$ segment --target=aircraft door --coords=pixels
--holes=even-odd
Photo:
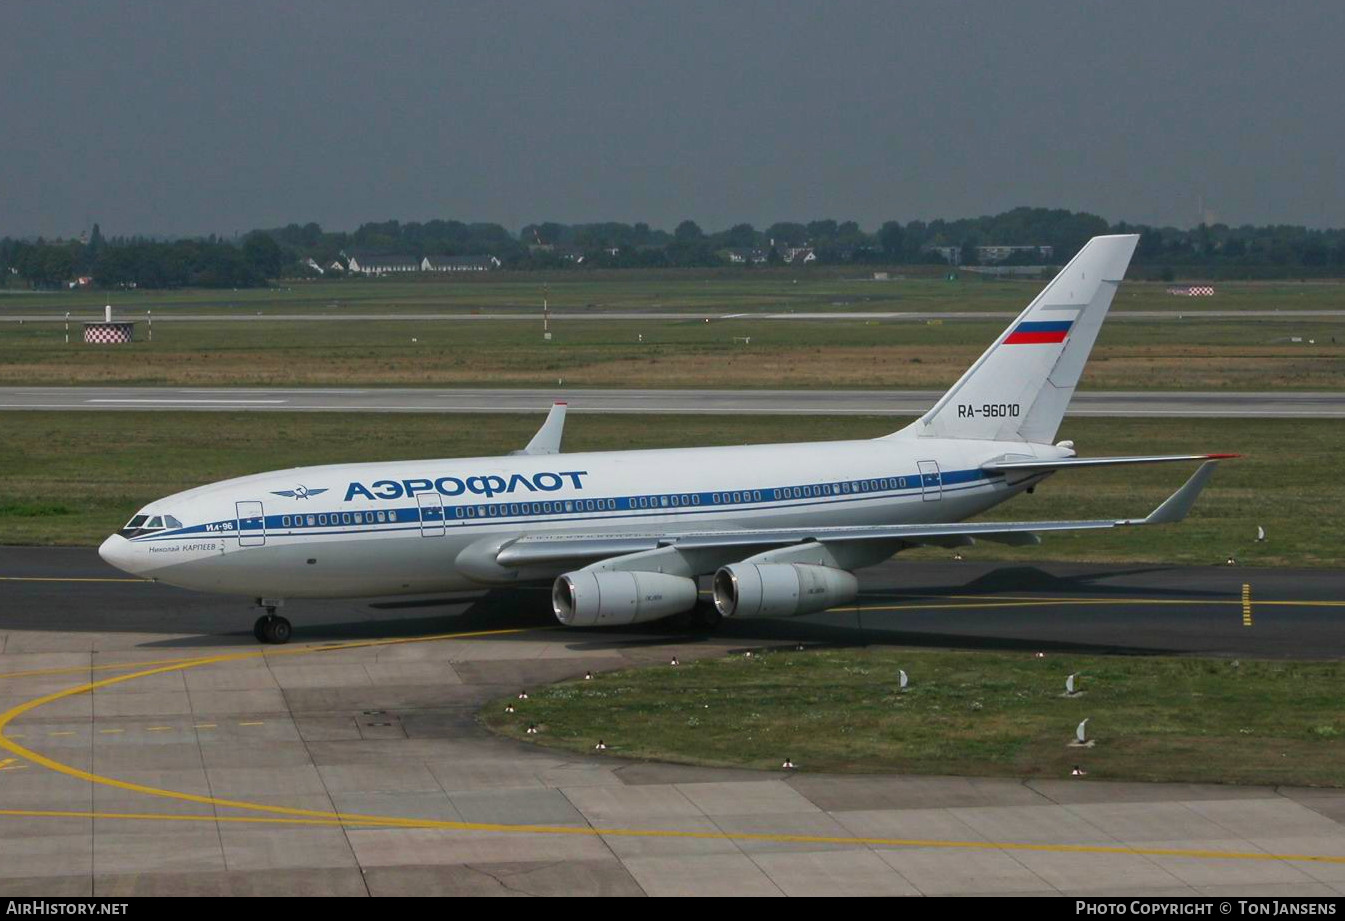
[[[259,501],[236,501],[237,529],[240,547],[249,547],[264,546],[266,538],[265,523],[263,504]]]
[[[422,536],[429,537],[445,535],[445,512],[439,493],[435,493],[421,493],[417,495]]]
[[[937,501],[941,499],[942,489],[942,482],[941,473],[937,462],[931,460],[917,462],[921,475],[922,497],[923,501]]]

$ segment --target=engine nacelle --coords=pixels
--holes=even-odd
[[[698,592],[697,583],[691,578],[651,572],[578,570],[559,576],[554,583],[552,594],[553,609],[559,621],[566,626],[618,626],[650,621],[684,612],[695,606]]]
[[[722,567],[716,572],[713,582],[713,596],[716,607],[722,616],[741,618],[790,617],[812,613],[855,600],[858,594],[858,580],[852,572],[830,567],[807,564],[757,564],[745,562]]]

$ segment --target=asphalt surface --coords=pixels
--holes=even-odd
[[[1264,570],[1229,567],[1108,566],[1062,563],[1015,566],[967,562],[905,562],[898,559],[860,571],[863,595],[854,606],[798,619],[724,622],[718,634],[739,641],[805,641],[997,648],[1067,648],[1099,652],[1200,654],[1316,658],[1345,656],[1345,573],[1326,570]],[[92,549],[0,547],[0,634],[7,630],[147,634],[149,645],[186,646],[249,637],[256,614],[248,600],[197,593],[133,579],[103,563]],[[293,600],[283,612],[294,623],[296,640],[321,642],[377,636],[410,636],[447,631],[554,626],[546,588],[501,590],[440,598],[402,597],[367,600]],[[1251,586],[1250,626],[1244,625],[1243,584]],[[667,633],[656,623],[636,631],[654,638]]]
[[[573,412],[725,414],[919,415],[943,394],[938,391],[623,390],[572,389],[559,386],[553,389],[231,388],[118,387],[0,387],[0,410],[143,410],[339,412],[443,412],[448,413],[543,412],[555,400],[568,401]],[[1281,418],[1345,418],[1345,392],[1081,392],[1073,396],[1069,416]]]
[[[828,774],[690,767],[553,751],[492,736],[474,721],[481,706],[504,697],[527,714],[518,692],[560,679],[636,666],[671,669],[667,664],[784,643],[900,642],[920,645],[1286,656],[1339,655],[1339,573],[1055,565],[1008,569],[969,563],[890,564],[865,571],[859,608],[797,620],[729,625],[712,635],[675,634],[655,625],[633,631],[569,631],[552,626],[544,592],[495,592],[472,598],[296,603],[285,608],[297,627],[295,643],[262,649],[251,637],[248,604],[126,579],[85,549],[0,549],[0,896],[234,895],[895,895],[982,894],[1337,897],[1345,893],[1345,792],[1325,789],[1099,782],[1083,777],[985,778]],[[1242,584],[1252,585],[1251,610],[1242,608]]]

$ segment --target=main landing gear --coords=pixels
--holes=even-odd
[[[713,602],[703,598],[698,600],[696,606],[690,610],[673,616],[667,621],[674,629],[694,633],[709,632],[715,630],[720,624],[723,618],[719,613]]]
[[[257,620],[254,626],[254,636],[259,642],[273,644],[283,644],[288,642],[292,634],[292,627],[289,621],[282,616],[277,615],[275,606],[265,606],[266,613]]]

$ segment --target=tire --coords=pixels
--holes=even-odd
[[[277,616],[269,619],[265,629],[265,637],[267,642],[278,645],[287,643],[292,635],[292,627],[289,621],[283,617]]]

